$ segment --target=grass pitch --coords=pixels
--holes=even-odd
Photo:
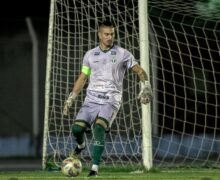
[[[58,171],[8,171],[0,172],[0,180],[54,180],[71,179],[78,180],[83,179],[112,180],[116,179],[135,180],[220,180],[220,170],[218,169],[204,169],[206,168],[198,169],[181,169],[153,170],[149,172],[135,171],[128,171],[124,170],[120,171],[119,169],[115,170],[116,169],[107,169],[101,168],[98,177],[89,178],[87,177],[88,171],[87,169],[83,169],[83,172],[77,177],[67,177],[62,174]]]

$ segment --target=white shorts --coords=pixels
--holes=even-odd
[[[119,107],[109,103],[103,104],[99,104],[92,102],[85,101],[82,106],[75,119],[77,121],[85,121],[91,126],[97,118],[105,119],[109,124],[109,127],[111,127],[112,123],[114,120],[118,112],[119,108]]]

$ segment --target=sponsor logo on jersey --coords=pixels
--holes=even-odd
[[[100,55],[100,52],[94,52],[94,56],[96,56]]]
[[[116,55],[116,51],[111,51],[111,55]]]
[[[105,99],[108,100],[109,98],[109,96],[101,95],[99,94],[97,97],[101,99]]]

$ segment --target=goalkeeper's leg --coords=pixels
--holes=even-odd
[[[94,126],[93,132],[94,136],[94,140],[92,156],[92,162],[93,164],[89,176],[94,176],[93,172],[97,174],[98,170],[98,167],[100,163],[102,154],[103,154],[105,142],[105,133],[108,126],[108,121],[102,118],[98,118],[95,123]]]
[[[72,126],[72,133],[75,138],[75,139],[78,144],[75,149],[74,151],[74,155],[78,155],[82,152],[81,151],[85,149],[85,143],[84,134],[86,130],[87,126],[85,122],[81,121],[75,121],[73,125]]]

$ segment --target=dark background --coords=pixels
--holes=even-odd
[[[40,18],[38,17],[47,18],[49,14],[50,0],[45,0],[41,1],[35,0],[30,1],[24,0],[18,0],[20,1],[14,0],[10,0],[12,1],[2,1],[0,8],[0,12],[1,18],[3,17],[15,19],[19,18],[23,18],[27,16],[35,17]]]
[[[40,159],[41,158],[44,115],[44,90],[46,66],[47,46],[47,38],[49,18],[50,2],[49,0],[40,1],[36,0],[30,1],[24,1],[3,1],[0,7],[0,159],[4,159],[8,158],[19,159],[20,157],[29,159],[32,158]],[[38,40],[39,60],[39,133],[36,138],[33,135],[33,117],[32,106],[33,100],[32,95],[32,75],[33,71],[32,66],[32,44],[26,21],[26,18],[30,18],[37,35]],[[0,168],[3,167],[4,162],[0,162]]]

